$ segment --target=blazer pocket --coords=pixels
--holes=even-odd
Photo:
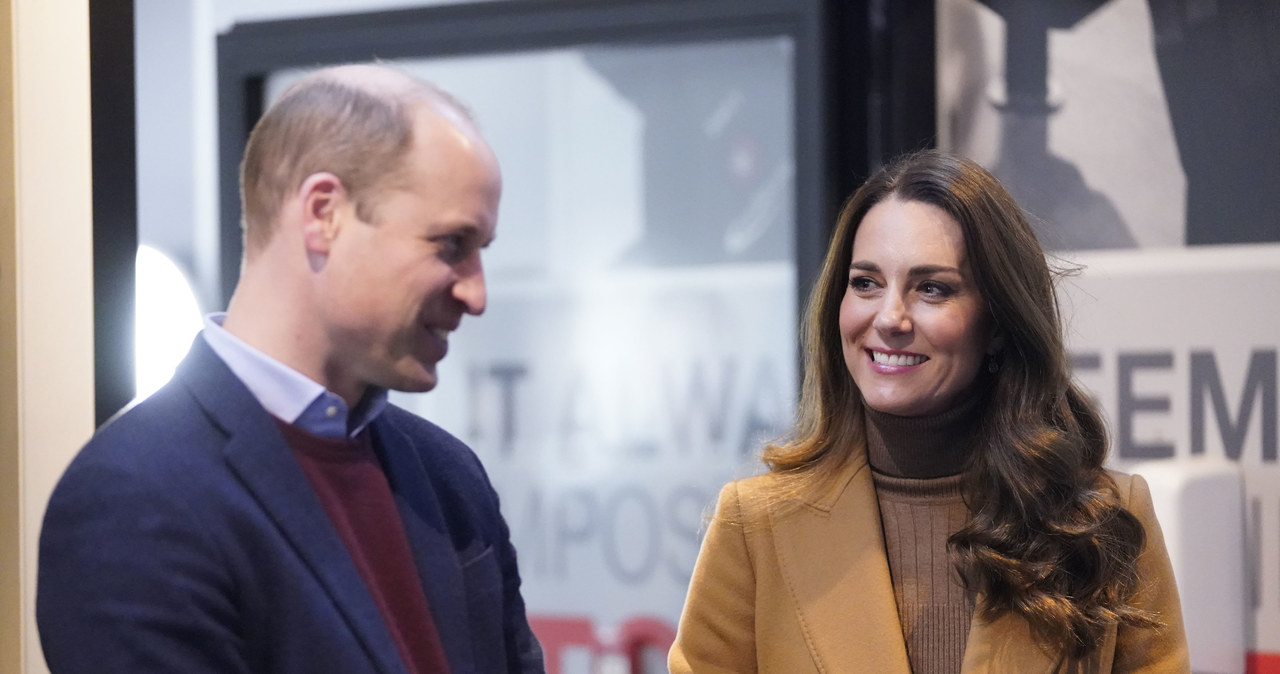
[[[506,670],[506,661],[502,602],[503,598],[501,570],[493,546],[487,546],[472,558],[459,555],[466,592],[468,624],[472,639],[472,652],[479,672],[498,672]]]

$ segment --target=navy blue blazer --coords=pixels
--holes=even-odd
[[[405,668],[380,613],[344,545],[273,420],[202,338],[198,337],[172,381],[154,395],[103,426],[69,466],[52,495],[41,531],[36,609],[42,648],[52,672],[305,673],[405,673]],[[478,459],[464,444],[435,425],[391,405],[371,427],[453,673],[543,672],[542,652],[526,620],[514,550],[494,492]]]

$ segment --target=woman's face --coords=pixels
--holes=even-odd
[[[840,308],[839,325],[845,362],[867,405],[878,411],[901,416],[920,416],[941,413],[954,406],[976,378],[986,354],[998,348],[993,322],[971,275],[960,225],[944,211],[927,203],[890,198],[869,209],[855,233],[848,283]]]

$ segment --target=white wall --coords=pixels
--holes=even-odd
[[[92,433],[94,418],[91,180],[88,23],[88,3],[42,0],[1,0],[0,5],[0,181],[0,672],[46,673],[33,620],[38,535],[49,493],[70,458]]]

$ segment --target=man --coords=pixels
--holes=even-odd
[[[241,173],[246,250],[243,273],[225,316],[213,315],[168,386],[104,426],[69,467],[50,501],[40,544],[37,615],[45,656],[53,672],[454,672],[543,671],[541,651],[527,623],[514,551],[486,474],[469,448],[437,427],[386,403],[386,390],[427,391],[436,385],[436,366],[463,314],[480,315],[487,301],[479,252],[493,240],[501,184],[496,159],[459,103],[429,85],[380,66],[346,66],[314,72],[289,89],[256,126],[247,147]]]

